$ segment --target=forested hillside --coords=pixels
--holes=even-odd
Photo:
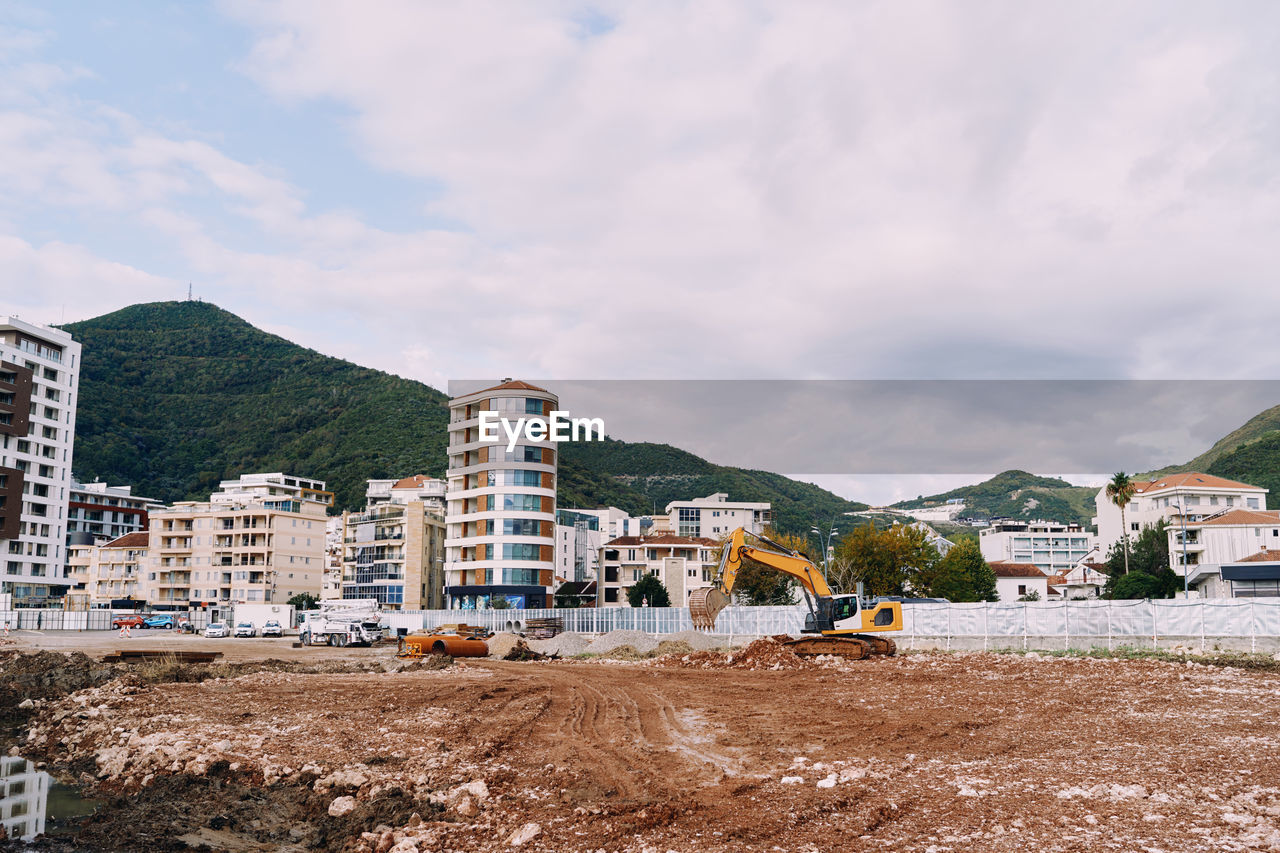
[[[74,467],[78,477],[134,485],[136,492],[165,501],[206,497],[219,480],[248,472],[281,470],[327,480],[341,509],[362,505],[366,479],[444,473],[448,398],[432,387],[327,356],[260,330],[212,304],[187,301],[136,305],[66,327],[84,346]],[[615,505],[634,513],[661,512],[667,501],[723,491],[736,500],[772,500],[781,527],[798,530],[833,514],[863,507],[818,488],[771,473],[719,466],[668,445],[613,442],[561,446],[560,497],[561,506]]]
[[[1091,487],[1077,487],[1062,479],[1037,476],[1024,471],[1013,470],[1003,472],[981,483],[956,489],[940,494],[898,503],[895,507],[908,510],[940,505],[951,499],[963,499],[966,507],[964,514],[971,517],[1003,517],[1048,520],[1089,524],[1095,512],[1094,498],[1098,489]]]

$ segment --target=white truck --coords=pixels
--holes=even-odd
[[[322,600],[319,613],[309,613],[300,629],[300,640],[305,645],[326,645],[339,647],[356,646],[368,646],[382,638],[381,614],[377,599]]]

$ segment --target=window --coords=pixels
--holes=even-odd
[[[1219,505],[1219,497],[1215,495],[1210,496],[1209,502],[1211,506],[1215,506]]]
[[[1247,500],[1247,505],[1249,509],[1259,509],[1259,499],[1255,497],[1248,497]]]
[[[1018,595],[1022,596],[1026,595],[1027,589],[1026,585],[1022,584],[1018,584]]]

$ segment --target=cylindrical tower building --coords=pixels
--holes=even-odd
[[[480,412],[491,411],[514,427],[520,418],[547,418],[558,406],[557,395],[524,382],[507,380],[497,386],[451,399],[448,454],[445,577],[446,606],[452,609],[484,609],[495,605],[536,608],[553,606],[557,447],[550,441],[531,441],[522,435],[513,450],[507,450],[508,436],[499,428],[497,441],[481,441]]]

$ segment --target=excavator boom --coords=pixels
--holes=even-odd
[[[749,534],[742,527],[732,533],[722,549],[716,584],[711,588],[695,591],[690,598],[691,617],[695,628],[713,629],[716,617],[730,602],[738,573],[745,559],[750,559],[796,579],[811,597],[817,598],[830,597],[832,592],[824,577],[814,564],[799,554],[789,552],[769,540]],[[746,544],[748,536],[772,547],[766,548]]]

